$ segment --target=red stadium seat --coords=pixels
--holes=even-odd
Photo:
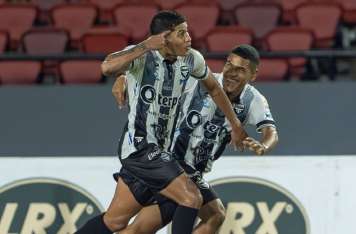
[[[344,23],[345,22],[346,24],[355,25],[356,23],[356,1],[354,0],[334,0],[337,2],[341,5],[343,9],[343,13],[342,18]]]
[[[122,0],[89,0],[89,2],[95,5],[99,10],[99,17],[101,22],[106,22],[113,23],[113,19],[112,14],[113,9],[119,4],[121,4],[126,2],[128,1]]]
[[[252,30],[249,29],[236,26],[218,26],[209,32],[206,38],[207,46],[208,50],[212,52],[222,52],[229,51],[234,47],[239,44],[251,44],[253,39],[253,34]]]
[[[136,42],[143,40],[148,35],[149,31],[149,27],[151,20],[158,10],[155,5],[124,5],[116,7],[113,13],[118,27],[123,28],[123,30],[128,30],[130,33],[130,37]]]
[[[2,52],[6,51],[8,45],[9,39],[8,33],[5,31],[0,31],[0,53],[4,53]]]
[[[302,27],[311,29],[313,31],[315,38],[315,46],[319,48],[329,48],[333,46],[334,40],[336,33],[337,26],[341,17],[341,9],[338,4],[307,3],[299,6],[296,11],[297,15],[298,25]]]
[[[213,4],[206,5],[200,4],[186,4],[176,9],[176,10],[182,14],[186,17],[189,29],[192,33],[192,40],[202,40],[206,36],[209,31],[215,27],[218,19],[219,13],[219,9],[217,5]]]
[[[225,62],[225,60],[221,59],[206,59],[206,62],[211,71],[215,73],[219,73],[222,72]]]
[[[162,9],[170,9],[170,10],[175,8],[187,2],[187,0],[168,0],[170,1],[164,0],[154,0],[157,5]]]
[[[60,29],[48,28],[43,29],[34,29],[29,31],[25,33],[22,39],[22,45],[26,53],[33,55],[56,54],[60,54],[65,52],[67,46],[69,41],[69,37],[68,33],[64,30]]]
[[[100,82],[102,78],[101,73],[101,61],[97,60],[75,60],[73,61],[66,61],[61,63],[60,66],[61,81],[66,84],[85,84],[96,83]]]
[[[115,30],[115,31],[94,30],[90,30],[88,33],[84,34],[84,35],[81,40],[81,43],[83,51],[87,53],[104,53],[106,54],[111,53],[115,51],[121,50],[127,46],[128,44],[128,38]]]
[[[36,18],[37,14],[37,9],[33,6],[29,5],[13,4],[5,4],[0,6],[0,30],[4,30],[8,32],[10,37],[11,43],[11,48],[15,49],[16,48],[21,37],[24,33],[31,28]]]
[[[283,17],[283,22],[290,24],[295,24],[296,22],[296,9],[300,4],[308,2],[308,0],[277,0],[281,6],[283,10],[283,14],[282,19]]]
[[[221,22],[224,24],[232,25],[236,23],[235,18],[234,11],[239,5],[244,4],[249,2],[249,0],[218,0],[218,4],[219,4],[221,10],[220,15]]]
[[[32,84],[38,82],[38,78],[41,71],[41,63],[36,61],[0,61],[0,83],[3,84]]]
[[[261,4],[247,4],[239,6],[235,11],[235,15],[239,25],[251,28],[254,32],[255,38],[260,40],[270,31],[277,26],[279,19],[281,15],[281,10],[280,6],[276,4],[271,3]]]
[[[266,40],[267,48],[272,51],[286,51],[307,50],[311,50],[314,40],[312,31],[304,28],[294,27],[281,27],[273,30],[267,35]],[[303,58],[291,58],[287,60],[289,61],[290,69],[292,74],[301,75],[304,71],[304,67],[307,61]]]
[[[50,9],[51,9],[57,5],[67,3],[67,0],[30,0],[30,2],[36,6],[40,10],[38,18],[41,23],[46,24],[50,24]]]
[[[62,4],[67,3],[67,0],[30,0],[31,3],[35,5],[42,11],[48,11],[55,6],[58,5]]]
[[[288,73],[288,63],[286,60],[282,59],[272,59],[262,58],[260,61],[259,69],[258,70],[257,81],[281,81],[286,78],[286,77]]]
[[[94,23],[97,16],[97,9],[95,6],[87,4],[69,4],[67,5],[59,5],[53,8],[51,14],[52,18],[54,22],[54,26],[58,28],[64,28],[70,33],[70,37],[72,41],[72,45],[77,48],[77,44],[82,35],[88,31]]]

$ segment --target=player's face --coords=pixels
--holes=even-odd
[[[176,56],[185,56],[189,50],[191,46],[191,38],[188,32],[188,27],[186,22],[183,23],[178,25],[174,28],[174,29],[167,37],[167,49],[169,54]]]
[[[255,79],[256,73],[251,71],[250,65],[250,61],[239,56],[231,53],[228,57],[223,69],[223,88],[229,97],[235,97],[240,94],[246,84],[251,80]]]

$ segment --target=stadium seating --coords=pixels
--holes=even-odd
[[[108,30],[102,29],[102,31],[99,27],[99,29],[91,29],[88,33],[84,34],[81,40],[82,50],[87,53],[104,53],[106,54],[111,53],[115,51],[121,50],[127,46],[128,44],[128,38],[124,35],[119,33],[118,30],[114,30],[117,28],[113,28],[113,30]]]
[[[211,71],[215,73],[218,73],[222,72],[223,67],[225,63],[225,60],[223,59],[206,59],[207,64]]]
[[[343,9],[343,13],[342,18],[343,22],[350,25],[355,25],[356,23],[356,1],[354,0],[335,0],[341,5]]]
[[[25,32],[31,28],[36,18],[37,14],[37,9],[33,6],[29,5],[13,4],[5,4],[0,6],[0,30],[4,30],[8,32],[10,37],[10,46],[12,49],[16,49],[18,45],[20,39]]]
[[[271,3],[267,3],[263,4],[245,4],[240,6],[235,10],[235,14],[238,24],[242,26],[251,28],[253,30],[255,38],[257,39],[256,43],[258,44],[260,40],[262,40],[265,35],[270,31],[277,26],[280,17],[282,12],[279,5]]]
[[[283,11],[282,20],[284,23],[289,24],[296,24],[296,9],[298,6],[299,5],[303,3],[308,2],[308,0],[277,0],[278,2],[281,6]]]
[[[37,82],[41,71],[41,67],[42,67],[41,63],[37,61],[0,61],[0,83],[3,84],[33,84]]]
[[[337,26],[341,17],[341,8],[336,4],[311,3],[307,3],[299,6],[296,11],[297,15],[298,25],[302,27],[309,28],[313,31],[315,38],[315,46],[319,48],[329,48],[333,46],[334,40],[336,33]]]
[[[186,0],[168,0],[170,1],[164,0],[154,0],[156,4],[161,8],[159,9],[171,9],[171,10],[178,7],[178,6],[183,4],[188,1]]]
[[[62,28],[66,30],[70,33],[71,45],[74,47],[78,47],[79,39],[80,41],[81,36],[85,33],[91,28],[94,23],[97,16],[97,9],[94,5],[86,4],[67,4],[65,5],[59,5],[53,8],[51,14],[54,24],[54,26],[58,28]]]
[[[186,4],[176,9],[176,10],[185,16],[186,16],[189,29],[192,34],[191,36],[195,43],[199,43],[199,41],[202,41],[209,31],[215,27],[219,16],[219,7],[215,4]]]
[[[135,5],[123,5],[116,8],[113,13],[114,14],[114,18],[118,27],[129,32],[128,36],[134,41],[137,42],[142,40],[148,35],[149,31],[149,25],[152,18],[158,11],[157,7],[154,5],[146,5],[142,4],[138,5],[134,4]]]
[[[96,83],[100,82],[102,78],[100,64],[101,66],[101,61],[97,60],[73,60],[69,61],[65,61],[60,64],[60,66],[61,82],[65,84],[85,84]]]
[[[7,32],[5,31],[0,31],[0,53],[2,53],[6,51],[8,45],[9,37]]]
[[[30,4],[31,3],[37,7],[40,11],[38,16],[38,20],[43,24],[50,24],[50,10],[57,5],[63,4],[67,3],[67,0],[30,0]]]
[[[208,51],[213,52],[222,52],[229,51],[238,44],[251,44],[253,40],[253,33],[250,29],[237,26],[219,26],[221,27],[216,27],[210,31],[206,37],[206,40]]]
[[[276,28],[269,33],[266,38],[267,49],[273,51],[288,51],[307,50],[311,49],[314,41],[314,37],[313,36],[312,31],[304,28],[296,27],[280,27]],[[304,67],[307,61],[303,58],[289,58],[288,61],[290,68],[290,73],[297,75],[301,75],[304,71]]]
[[[234,10],[240,5],[248,2],[248,0],[218,0],[218,3],[221,10],[220,15],[221,22],[224,24],[228,24],[231,25],[236,23],[235,20]]]
[[[69,36],[66,30],[61,29],[47,28],[41,29],[33,29],[25,33],[22,39],[22,46],[24,50],[27,54],[35,55],[58,54],[64,53],[68,44],[69,40]]]
[[[284,59],[272,59],[262,58],[261,60],[260,58],[260,63],[258,71],[257,81],[281,81],[286,78],[286,77],[288,73],[288,62]]]
[[[112,10],[119,4],[121,4],[125,2],[125,0],[89,0],[89,2],[95,5],[99,10],[99,18],[102,23],[108,23],[112,24],[113,23]]]

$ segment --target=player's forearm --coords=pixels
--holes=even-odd
[[[144,41],[130,49],[117,52],[111,54],[106,57],[101,66],[102,72],[105,76],[117,76],[124,73],[128,68],[131,62],[135,59],[141,56],[149,50],[147,46],[146,45],[145,41]]]
[[[261,142],[265,147],[265,153],[269,152],[270,151],[277,145],[278,141],[278,135],[277,130],[273,127],[268,127],[262,131],[262,138]]]

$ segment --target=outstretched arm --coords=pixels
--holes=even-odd
[[[223,112],[230,123],[232,128],[231,137],[231,142],[234,146],[239,148],[243,151],[243,145],[242,141],[248,136],[244,130],[241,125],[241,123],[237,118],[235,113],[233,110],[231,103],[222,88],[213,76],[211,72],[209,72],[208,78],[203,80],[202,81],[207,90],[214,101],[222,112]]]
[[[244,146],[258,155],[263,155],[267,153],[275,147],[275,146],[278,142],[278,135],[277,131],[275,127],[268,126],[261,129],[262,135],[262,137],[260,141],[256,140],[255,139],[251,137],[247,137],[243,142]]]

